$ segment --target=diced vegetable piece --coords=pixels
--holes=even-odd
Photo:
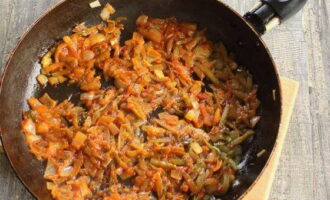
[[[186,113],[185,118],[186,119],[190,121],[192,121],[197,122],[198,120],[199,114],[200,114],[199,110],[191,109],[193,110],[190,110]]]
[[[88,61],[92,60],[95,56],[95,53],[93,51],[89,50],[85,50],[84,52],[83,50],[82,57],[84,61]],[[98,43],[94,40],[93,42],[96,43],[94,42]],[[104,38],[103,42],[105,40]],[[92,38],[95,39],[97,38]]]
[[[190,143],[192,144],[190,145],[193,150],[196,154],[199,154],[203,152],[203,150],[201,146],[196,142],[192,142],[194,143]]]
[[[122,199],[118,193],[111,193],[111,195],[104,198],[104,200],[122,200]]]
[[[200,45],[195,48],[194,51],[195,56],[201,58],[205,58],[209,57],[211,53],[210,48],[210,46],[206,44],[202,44],[204,45]]]
[[[59,83],[63,83],[63,82],[67,81],[67,78],[63,76],[58,76],[56,77]]]
[[[64,64],[60,62],[56,62],[56,63],[51,64],[44,67],[43,70],[47,73],[53,72],[63,67],[64,65]]]
[[[164,78],[165,77],[163,73],[163,71],[156,69],[154,72],[157,77],[160,78]]]
[[[163,191],[164,189],[162,180],[161,176],[159,172],[158,172],[154,175],[155,183],[155,190],[157,194],[158,198],[158,199],[162,199],[163,195],[164,195],[164,191]]]
[[[76,180],[72,181],[68,181],[68,184],[72,185],[77,191],[78,193],[81,197],[81,199],[84,199],[91,196],[92,191],[90,190],[88,186],[89,178],[86,176],[81,176]]]
[[[180,170],[176,169],[172,169],[171,172],[170,176],[174,179],[178,180],[179,182],[182,178],[182,172]]]
[[[113,123],[109,123],[108,126],[110,130],[112,135],[116,135],[119,134],[120,131],[118,127]]]
[[[220,169],[221,169],[223,162],[218,160],[217,160],[215,165],[212,169],[213,172],[215,172],[219,170]]]
[[[136,23],[138,25],[142,25],[146,24],[148,20],[148,16],[144,15],[141,15],[137,18]]]
[[[80,96],[80,100],[83,101],[93,100],[95,96],[94,92],[90,92],[86,93],[82,93]]]
[[[44,177],[47,179],[52,179],[53,176],[55,176],[57,171],[56,170],[54,163],[50,161],[48,161],[46,167],[44,174]]]
[[[231,146],[231,148],[242,143],[243,142],[248,138],[254,134],[254,131],[253,130],[249,130],[245,133],[243,133],[245,134],[241,136],[232,141],[229,145],[230,148]]]
[[[182,172],[184,173],[182,174],[189,187],[190,191],[194,194],[197,194],[199,191],[196,185],[190,176],[186,172]]]
[[[143,110],[141,106],[141,101],[140,103],[137,99],[133,98],[128,98],[127,101],[127,108],[131,110],[139,119],[144,120],[146,119],[146,115]]]
[[[263,149],[261,151],[257,153],[257,156],[258,158],[262,156],[267,152],[265,151],[267,150]]]
[[[71,145],[77,149],[80,149],[84,144],[87,138],[87,136],[83,133],[79,131],[75,134],[75,136],[74,137]]]
[[[38,107],[42,106],[42,105],[39,100],[33,97],[32,96],[29,100],[28,98],[28,102],[30,106],[32,109],[36,109]]]
[[[220,81],[218,79],[210,69],[203,65],[197,65],[198,68],[204,73],[206,77],[210,79],[215,85],[220,85]]]
[[[107,21],[110,17],[110,15],[115,13],[115,10],[108,2],[102,10],[100,15],[102,19],[102,20]]]
[[[67,167],[62,167],[59,171],[59,175],[62,177],[66,177],[70,176],[73,170],[73,167],[71,166],[65,166]]]
[[[205,169],[203,169],[199,175],[196,180],[196,185],[199,191],[200,190],[203,188],[203,187],[205,183],[205,180],[207,175]]]
[[[159,30],[158,30],[154,28],[149,29],[149,30],[143,28],[139,28],[141,29],[138,29],[139,33],[140,33],[146,38],[154,42],[159,43],[162,41],[162,35]]]
[[[32,143],[37,142],[41,140],[42,138],[39,136],[38,135],[26,134],[27,142],[29,145],[34,144]],[[41,159],[39,157],[36,158]]]
[[[45,93],[42,97],[39,98],[39,100],[42,104],[48,106],[46,107],[52,108],[56,106],[57,105],[57,101],[53,100],[48,94],[49,93]]]
[[[181,25],[183,29],[183,30],[187,35],[191,36],[196,30],[197,29],[197,25],[194,23],[182,22]]]
[[[46,85],[48,81],[48,79],[45,75],[41,74],[37,76],[37,79],[39,83],[43,86],[47,86]]]
[[[140,144],[134,143],[134,142],[130,144],[130,146],[137,150],[138,150],[139,153],[145,156],[148,156],[149,154],[149,152],[145,150],[143,146]]]
[[[219,123],[220,121],[221,112],[220,108],[217,108],[214,115],[213,120],[213,124],[215,125]]]
[[[106,38],[103,34],[99,33],[97,34],[91,34],[89,38],[90,40],[90,45],[92,46],[98,43],[104,42],[106,39]],[[94,56],[90,51],[87,51],[88,54],[92,54],[90,55],[83,55],[87,57],[84,57],[89,59],[90,61],[92,56],[93,58]]]
[[[46,185],[47,189],[51,191],[54,189],[55,189],[56,185],[55,184],[51,182],[47,182]]]
[[[250,121],[251,127],[253,128],[257,125],[260,120],[261,117],[260,116],[257,116],[253,117]]]
[[[121,167],[125,169],[128,167],[126,163],[119,157],[118,153],[115,153],[115,159],[118,165]]]
[[[55,85],[59,84],[59,79],[58,81],[57,77],[51,77],[48,79],[49,83],[53,86],[57,86]]]
[[[186,161],[184,159],[178,158],[169,158],[169,162],[175,165],[180,166],[187,164],[186,163]]]
[[[101,3],[97,0],[92,2],[88,5],[92,8],[94,8],[101,7]]]
[[[72,40],[74,39],[68,36],[64,36],[63,39],[63,40],[67,45],[67,46],[72,52],[76,53],[77,49],[77,43],[74,41]],[[67,57],[68,60],[70,57]]]
[[[22,128],[24,132],[30,134],[35,135],[36,133],[36,128],[35,124],[32,119],[25,119],[22,123]]]
[[[152,165],[166,169],[172,169],[176,168],[176,166],[170,163],[164,161],[160,161],[153,158],[150,160],[150,162]]]
[[[224,109],[222,113],[221,119],[221,123],[224,124],[226,123],[229,112],[229,104],[227,104]]]
[[[193,103],[191,99],[191,97],[189,97],[187,93],[184,93],[182,97],[184,102],[185,102],[186,106],[189,107],[193,107]]]
[[[41,62],[43,68],[44,68],[52,64],[52,58],[51,60],[52,52],[50,51],[44,55]]]
[[[43,123],[38,123],[37,128],[37,132],[40,133],[47,133],[49,130],[49,126],[45,123],[41,122]]]
[[[163,137],[165,138],[158,138],[154,140],[152,140],[153,142],[160,143],[165,143],[173,141],[172,140],[172,139],[168,137]]]
[[[117,77],[114,81],[115,86],[120,89],[123,89],[127,87],[126,83],[122,80],[118,78]]]
[[[230,187],[230,181],[228,173],[227,175],[226,173],[223,177],[223,179],[221,185],[221,190],[216,192],[218,193],[217,194],[221,195],[226,194]]]

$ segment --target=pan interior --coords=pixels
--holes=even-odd
[[[150,16],[164,18],[173,16],[182,21],[196,22],[202,28],[207,28],[207,36],[214,42],[223,41],[229,50],[235,55],[235,59],[239,65],[249,70],[252,74],[255,82],[259,87],[258,97],[261,102],[259,113],[262,117],[253,140],[248,140],[244,145],[244,155],[242,166],[237,175],[237,180],[230,192],[220,199],[225,200],[234,200],[239,198],[254,182],[264,167],[267,161],[275,143],[279,126],[281,110],[281,102],[278,78],[271,57],[258,36],[241,18],[225,5],[215,0],[109,0],[111,1],[101,0],[102,5],[109,1],[117,10],[115,16],[124,16],[128,18],[125,24],[124,34],[122,40],[129,38],[135,28],[135,19],[141,14],[146,14]],[[52,199],[45,186],[45,182],[43,178],[44,164],[33,157],[26,144],[24,136],[20,130],[22,111],[28,109],[26,99],[31,96],[39,96],[46,91],[58,100],[62,100],[71,96],[73,100],[79,96],[79,91],[76,87],[63,85],[56,88],[40,88],[35,78],[40,69],[39,61],[41,56],[64,35],[68,34],[73,27],[82,22],[86,22],[86,25],[95,25],[101,22],[99,15],[101,8],[91,9],[86,0],[70,0],[62,3],[44,16],[27,34],[20,43],[10,60],[4,74],[0,96],[0,116],[3,116],[0,122],[2,142],[8,157],[18,176],[30,191],[39,199]],[[265,148],[266,152],[262,157],[257,158],[256,154]]]

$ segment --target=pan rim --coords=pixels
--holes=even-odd
[[[272,67],[276,75],[277,84],[279,88],[279,97],[280,112],[279,123],[278,125],[276,139],[270,154],[265,164],[260,172],[250,186],[241,194],[237,200],[243,200],[246,195],[253,189],[259,180],[263,175],[270,162],[271,159],[274,155],[275,149],[278,145],[278,141],[279,129],[282,121],[283,105],[282,103],[283,97],[282,87],[277,66],[265,42],[249,22],[244,19],[239,13],[227,4],[223,2],[218,0],[213,0],[220,4],[221,4],[235,15],[242,20],[243,24],[249,28],[255,35],[260,43],[260,45],[265,51],[272,64]],[[11,61],[17,50],[26,37],[37,24],[44,18],[48,15],[55,9],[69,0],[61,0],[50,7],[31,24],[22,35],[16,43],[6,59],[7,60],[0,76],[0,97],[2,92],[3,82],[8,68]],[[3,142],[1,125],[0,128],[0,140],[2,144],[4,152],[15,174],[27,190],[32,194],[34,198],[39,198],[36,193],[29,188],[27,183],[22,179],[16,168],[13,164],[11,158],[9,157]]]

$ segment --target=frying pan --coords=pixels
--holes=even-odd
[[[224,200],[234,200],[243,198],[247,191],[251,189],[266,165],[276,142],[280,122],[281,110],[281,90],[277,71],[271,55],[265,46],[260,36],[275,25],[279,24],[297,12],[308,0],[263,0],[252,10],[243,17],[223,3],[213,0],[108,0],[116,9],[115,16],[124,16],[128,18],[122,40],[128,39],[135,28],[135,19],[143,13],[153,17],[175,17],[179,20],[195,22],[202,28],[207,28],[207,36],[214,42],[221,40],[233,55],[238,64],[251,72],[255,83],[259,86],[258,97],[261,102],[259,113],[261,120],[258,125],[255,136],[243,144],[243,151],[242,168],[238,171],[237,180],[227,194],[220,198]],[[68,0],[60,3],[40,18],[20,40],[17,46],[11,55],[2,75],[0,91],[0,128],[2,143],[8,158],[17,175],[26,187],[36,198],[46,200],[51,199],[51,194],[47,191],[43,173],[46,163],[36,160],[30,152],[20,129],[22,111],[28,110],[26,99],[32,96],[39,96],[46,91],[57,100],[63,100],[71,96],[73,100],[79,96],[79,90],[73,85],[61,85],[56,88],[41,88],[35,78],[40,70],[39,58],[63,36],[70,33],[71,28],[84,21],[88,25],[100,24],[99,14],[102,8],[90,9],[88,0]],[[256,154],[263,149],[267,152],[259,159]],[[107,0],[100,0],[104,6]]]

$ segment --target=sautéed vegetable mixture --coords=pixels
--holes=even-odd
[[[65,200],[95,199],[112,200],[135,200],[164,199],[182,200],[191,198],[198,199],[209,199],[226,193],[232,185],[242,153],[241,143],[254,134],[253,129],[260,117],[255,115],[259,102],[256,96],[257,88],[253,83],[251,75],[239,67],[230,56],[222,44],[214,44],[206,38],[204,30],[199,30],[196,24],[185,22],[179,22],[174,18],[159,19],[144,15],[139,16],[136,21],[136,30],[130,39],[120,45],[120,35],[124,28],[122,21],[126,19],[122,17],[113,20],[108,17],[116,11],[111,5],[107,4],[101,14],[104,24],[88,27],[83,24],[76,26],[70,35],[66,36],[41,59],[42,69],[37,79],[41,85],[76,84],[81,90],[80,103],[75,104],[67,100],[59,102],[46,93],[39,98],[31,97],[28,101],[31,109],[23,114],[22,128],[31,152],[40,160],[47,161],[44,177],[54,199]],[[102,81],[113,82],[113,85],[105,88],[100,85]]]

